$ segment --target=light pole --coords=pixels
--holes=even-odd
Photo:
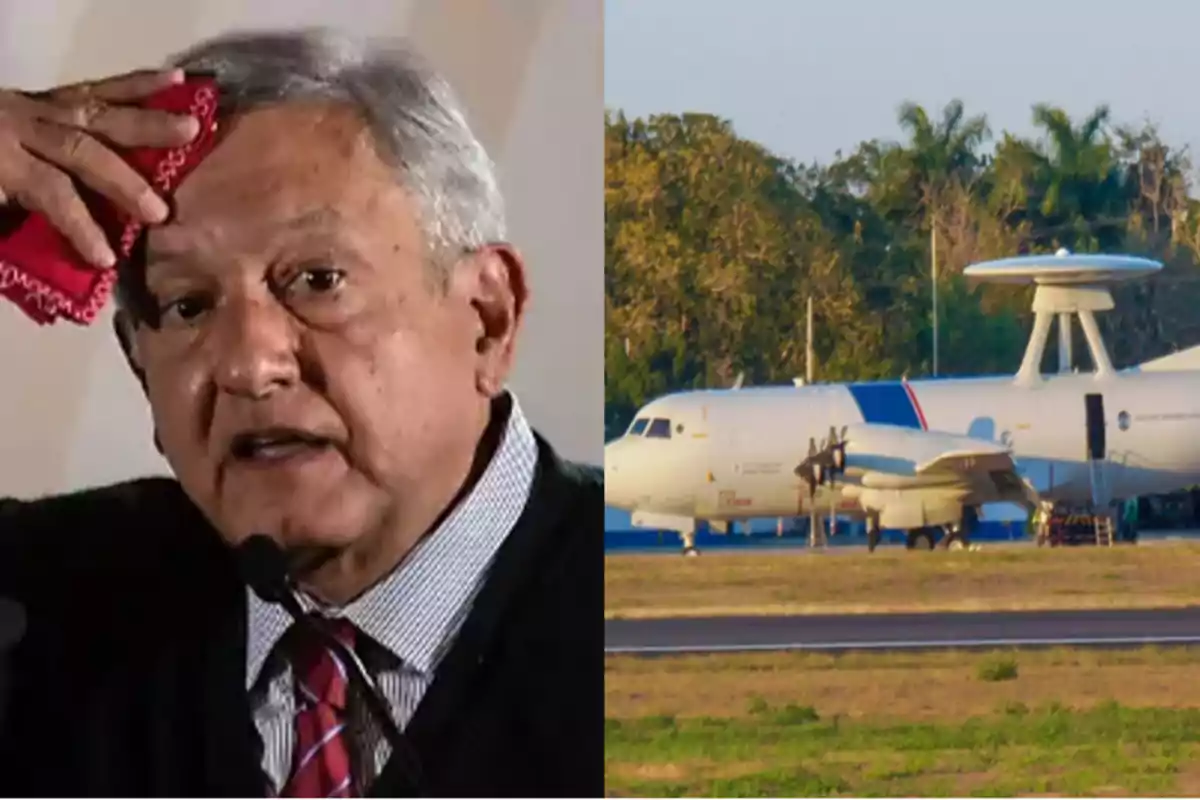
[[[931,241],[931,265],[932,287],[932,372],[934,377],[938,377],[939,355],[938,304],[938,277],[937,254],[936,220],[932,220],[930,233]]]
[[[805,379],[807,385],[812,385],[814,377],[814,346],[813,342],[814,328],[814,309],[812,296],[807,297],[806,310],[806,336],[805,359]]]

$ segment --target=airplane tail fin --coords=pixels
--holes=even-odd
[[[1200,370],[1200,344],[1162,357],[1145,362],[1137,366],[1136,370],[1142,372],[1168,372]]]

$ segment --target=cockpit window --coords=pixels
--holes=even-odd
[[[646,434],[647,438],[663,438],[667,439],[671,438],[671,424],[669,419],[656,418],[651,421]]]
[[[649,423],[649,418],[640,418],[635,420],[629,430],[629,435],[637,436],[641,436]]]

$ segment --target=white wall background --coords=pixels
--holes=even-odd
[[[207,0],[189,3],[157,0],[0,0],[0,85],[31,90],[152,65],[197,39],[233,28],[327,24],[362,32],[407,36],[452,80],[468,108],[476,131],[498,164],[510,214],[511,238],[528,260],[534,294],[513,383],[532,422],[568,457],[601,463],[603,398],[602,0]],[[108,316],[86,329],[65,322],[41,329],[4,302],[0,310],[0,495],[32,496],[169,471],[152,447],[149,412],[111,337]]]

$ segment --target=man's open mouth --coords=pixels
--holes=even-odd
[[[287,428],[272,428],[238,434],[232,441],[230,449],[231,454],[236,461],[246,463],[267,463],[316,454],[332,446],[332,440],[300,430]]]

